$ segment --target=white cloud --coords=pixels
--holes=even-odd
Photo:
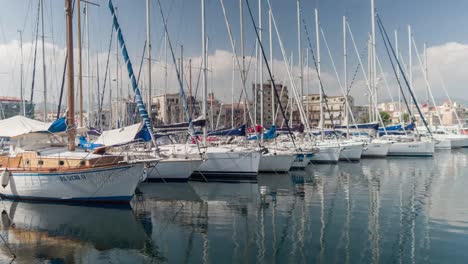
[[[428,48],[428,58],[429,78],[435,97],[439,98],[444,96],[437,68],[439,69],[445,81],[448,91],[452,97],[457,98],[467,99],[465,85],[468,81],[468,45],[459,43],[450,42],[445,44]],[[214,90],[216,98],[226,102],[231,101],[232,52],[224,50],[217,50],[208,57],[210,71],[208,75],[209,91]],[[2,84],[0,88],[0,95],[19,96],[20,49],[17,41],[13,41],[7,44],[0,44],[0,80]],[[64,48],[47,43],[45,47],[47,72],[47,84],[49,88],[49,102],[56,102],[62,75],[64,57],[66,52]],[[24,43],[25,85],[25,96],[29,98],[31,86],[33,43]],[[152,70],[153,88],[153,95],[160,94],[164,91],[164,65],[160,62],[154,62]],[[323,69],[322,74],[322,80],[327,94],[334,95],[341,94],[335,74]],[[41,46],[39,42],[36,72],[36,89],[34,99],[36,103],[42,102],[42,65]],[[318,86],[315,70],[312,66],[308,69],[304,66],[304,84],[305,92],[318,93]],[[425,87],[417,59],[413,58],[413,64],[415,89],[420,99],[425,97]],[[359,69],[359,74],[351,92],[357,102],[362,104],[366,103],[364,93],[367,90]],[[184,59],[185,69],[185,79],[189,80],[188,61],[192,59],[192,80],[195,92],[201,60],[198,56]],[[274,63],[274,74],[277,81],[291,86],[283,61],[276,59]],[[168,92],[177,92],[179,88],[175,75],[174,67],[169,57],[170,62],[168,66]],[[246,63],[249,67],[247,86],[249,94],[254,80],[255,58],[247,56]],[[122,89],[125,95],[129,90],[129,84],[126,69],[122,66],[121,70]],[[107,53],[99,53],[100,71],[100,82],[103,83]],[[83,68],[83,75],[95,77],[96,61],[96,53],[90,57],[91,73],[86,73],[86,63]],[[390,84],[393,95],[397,93],[396,84],[389,67],[385,75]],[[237,67],[236,66],[235,93],[235,100],[237,101],[242,87]],[[109,80],[115,79],[115,55],[112,55],[110,63],[110,77],[108,77],[107,92],[109,88]],[[132,52],[132,58],[135,74],[138,74],[140,59],[139,54]],[[91,77],[91,94],[94,99],[97,94],[96,79]],[[145,93],[146,68],[144,66],[141,77],[142,89]],[[381,98],[388,98],[388,93],[381,82]],[[297,85],[299,68],[295,65],[293,72]],[[349,76],[350,82],[355,69],[349,65]],[[77,73],[77,53],[75,49],[75,76]],[[264,66],[264,68],[264,80],[270,79]],[[116,95],[115,82],[111,82],[114,96]],[[87,78],[84,78],[84,90],[87,91]],[[198,89],[198,96],[201,97],[201,80]],[[83,53],[84,64],[86,61],[86,52]]]

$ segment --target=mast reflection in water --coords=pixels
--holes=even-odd
[[[142,194],[133,201],[131,207],[93,207],[2,201],[2,238],[0,262],[8,262],[16,255],[16,262],[25,263],[58,260],[68,263],[112,263],[116,262],[137,263],[216,263],[220,262],[295,263],[432,263],[465,262],[468,257],[468,195],[464,188],[468,185],[468,149],[437,152],[433,158],[400,158],[363,160],[359,163],[340,163],[336,165],[317,165],[289,174],[260,174],[255,183],[209,183],[197,182],[164,184],[156,183],[142,184],[139,188]]]

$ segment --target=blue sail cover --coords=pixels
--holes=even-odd
[[[263,136],[264,140],[268,140],[273,139],[276,137],[276,128],[273,124],[273,126],[271,126],[269,130],[264,133]],[[259,135],[253,135],[248,138],[248,140],[260,140],[261,138],[261,136]]]
[[[67,131],[67,126],[66,119],[65,117],[61,117],[53,122],[48,129],[48,132],[52,133],[56,133],[63,132]]]
[[[377,123],[364,123],[362,124],[350,124],[349,127],[351,129],[369,129],[378,130],[379,126],[379,124]],[[347,127],[348,126],[341,125],[339,126],[335,126],[335,128],[340,129],[346,129]]]
[[[243,126],[233,129],[229,129],[219,130],[208,132],[207,136],[245,136],[246,134],[246,125],[241,125]]]
[[[90,142],[88,142],[84,136],[80,136],[79,138],[79,142],[78,147],[81,148],[91,150],[93,150],[100,147],[105,146],[101,144],[97,144]]]
[[[383,127],[379,128],[379,132],[392,131],[401,131],[406,130],[404,131],[410,130],[414,130],[415,126],[415,123],[411,123],[409,124],[403,128],[403,126],[401,124],[392,126],[389,126],[385,127],[385,130]]]

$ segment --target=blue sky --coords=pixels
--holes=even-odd
[[[431,0],[376,0],[376,7],[389,31],[400,29],[400,44],[403,54],[407,53],[408,42],[406,29],[408,24],[412,25],[414,35],[422,53],[422,43],[427,42],[429,47],[443,45],[450,42],[468,43],[467,20],[468,1],[462,0],[443,1]],[[342,15],[348,16],[359,49],[363,49],[370,26],[370,0],[302,0],[302,8],[312,39],[312,45],[315,49],[314,28],[314,8],[319,8],[321,25],[324,30],[339,69],[342,70]],[[168,18],[171,37],[175,45],[183,44],[185,56],[195,57],[200,55],[201,37],[200,0],[161,0],[165,14]],[[38,0],[27,0],[9,1],[3,0],[0,12],[0,44],[7,44],[18,39],[18,28],[24,31],[24,42],[30,42],[32,38]],[[145,27],[145,0],[119,0],[114,2],[119,8],[119,19],[132,57],[140,56],[146,36]],[[297,54],[296,0],[271,0],[273,8],[287,52]],[[111,24],[111,17],[107,7],[107,0],[93,0],[101,5],[100,7],[90,6],[91,53],[106,53],[108,44]],[[209,52],[213,54],[215,50],[230,50],[230,45],[220,5],[219,0],[207,0],[207,33],[209,37]],[[63,49],[65,37],[64,0],[44,0],[46,8],[45,13],[45,34],[47,42],[52,42]],[[157,0],[152,0],[152,29],[153,57],[161,60],[163,31]],[[235,37],[239,42],[239,0],[224,0]],[[255,41],[248,11],[245,9],[246,53],[252,55]],[[324,63],[324,71],[328,71],[333,76],[325,49],[322,45],[322,59]],[[462,92],[461,87],[453,87],[451,93],[466,100],[468,96]],[[258,14],[258,0],[250,0],[254,15]],[[386,59],[377,34],[378,48],[382,61]],[[349,58],[350,73],[356,67],[357,59]],[[275,58],[281,60],[280,48],[275,41]],[[303,34],[303,45],[305,48],[308,44]],[[267,22],[266,12],[264,18],[264,27]],[[264,0],[264,11],[268,6]],[[418,61],[413,57],[413,63]]]

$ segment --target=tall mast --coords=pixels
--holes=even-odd
[[[150,117],[150,119],[152,118],[151,113],[152,115],[152,105],[151,107],[152,101],[152,90],[151,69],[151,39],[150,18],[150,1],[146,0],[146,28],[147,38],[146,42],[147,46],[146,48],[148,63],[147,68],[148,66],[148,109]]]
[[[25,116],[26,116],[26,107],[24,97],[24,92],[23,81],[24,77],[23,76],[24,72],[23,57],[23,48],[22,31],[20,30],[18,30],[20,37],[20,51],[21,55],[20,74],[20,93],[21,107],[20,105],[22,115]]]
[[[80,127],[83,127],[83,99],[82,78],[82,57],[81,36],[81,5],[79,0],[77,3],[77,10],[78,8],[77,17],[78,29],[77,33],[78,47],[78,80],[79,100],[79,123]]]
[[[168,42],[168,36],[166,30],[164,33],[164,48],[165,58],[164,65],[165,63],[164,70],[164,104],[168,103],[167,102],[167,98],[168,80],[168,58],[167,60],[168,52],[168,48],[167,50]],[[167,111],[163,111],[164,119],[167,123],[168,119],[168,116]],[[166,25],[167,23],[167,18],[166,20]]]
[[[264,123],[264,92],[263,87],[264,89],[263,82],[263,61],[264,60],[260,59],[260,69],[259,77],[260,89],[260,113],[261,111],[260,120],[260,126],[262,127],[261,140],[261,144],[263,144],[264,140],[264,135],[263,131]],[[262,37],[262,30],[263,32],[262,23],[262,0],[258,0],[259,10],[258,14],[259,18],[259,25],[258,23],[259,30],[259,48],[260,50],[262,46],[263,48]]]
[[[192,85],[192,61],[193,60],[189,59],[189,99],[190,97],[189,106],[189,110],[190,116],[192,116],[193,108]]]
[[[318,11],[319,10],[315,9],[315,16],[316,36],[317,56],[317,68],[318,76],[320,79],[321,71],[320,48],[319,27],[319,22]],[[323,93],[319,83],[319,95],[320,104],[319,102],[320,112],[320,120],[319,124],[321,128],[321,138],[323,141],[325,136],[324,133],[324,126],[323,105]]]
[[[424,62],[424,70],[426,78],[427,80],[428,78],[428,74],[427,61],[427,57],[426,42],[424,42],[423,50]],[[429,96],[430,98],[429,91],[429,87],[427,87],[426,92],[426,98],[428,104],[429,102]]]
[[[344,77],[345,97],[349,96],[348,95],[348,86],[347,65],[347,44],[346,23],[346,16],[343,16],[343,53],[344,73]],[[349,138],[349,116],[348,107],[349,105],[345,105],[345,115],[347,131],[347,138]],[[345,104],[347,104],[348,101],[346,97]]]
[[[86,37],[86,55],[87,57],[86,62],[87,80],[86,78],[87,83],[88,101],[88,125],[91,126],[91,120],[93,109],[93,100],[91,84],[91,77],[92,75],[90,69],[90,46],[89,35],[90,37],[89,30],[89,13],[88,2],[85,2],[85,15]]]
[[[47,122],[47,95],[46,74],[45,55],[44,36],[45,32],[44,31],[44,15],[43,10],[44,2],[45,1],[41,0],[41,20],[42,34],[41,38],[42,44],[42,54],[43,74],[43,84],[44,88],[43,92],[44,102],[44,122]]]
[[[371,57],[371,72],[372,70],[371,79],[372,79],[371,84],[372,84],[371,89],[372,90],[371,95],[373,100],[372,100],[375,105],[372,107],[375,107],[374,111],[375,113],[375,117],[374,117],[376,121],[379,120],[378,116],[379,114],[377,110],[377,91],[376,82],[377,78],[376,63],[376,51],[375,47],[376,43],[375,36],[375,4],[374,0],[371,0],[371,28],[372,32],[371,41],[371,50],[372,48]]]
[[[116,128],[120,128],[120,122],[122,115],[122,109],[120,101],[121,96],[119,86],[119,58],[118,54],[119,50],[118,37],[116,37],[115,40],[116,58],[115,56],[116,62],[116,104],[117,116],[115,122],[116,120]],[[118,12],[118,8],[116,5],[115,7],[115,11],[116,17]]]
[[[234,128],[234,91],[235,73],[235,55],[233,55],[232,58],[232,72],[231,89],[231,128]]]
[[[309,48],[306,48],[306,78],[307,76],[306,83],[306,99],[307,97],[306,106],[306,114],[308,122],[309,122],[309,96],[308,98],[309,90],[309,78],[310,74],[309,67]]]
[[[68,111],[67,116],[68,136],[68,151],[75,151],[75,136],[74,113],[74,75],[73,52],[73,34],[72,9],[71,0],[65,0],[66,22],[67,31],[66,29],[67,43],[67,54],[68,58],[67,63],[68,95]]]
[[[409,59],[408,66],[409,76],[409,80],[410,88],[413,89],[413,82],[412,63],[412,50],[411,37],[412,39],[411,27],[412,26],[408,25],[408,49],[409,47],[408,53]],[[412,101],[411,99],[409,103],[410,105],[410,110],[412,107]]]
[[[207,52],[206,47],[206,40],[205,9],[205,0],[201,0],[202,22],[202,77],[202,82],[203,80],[202,87],[203,100],[202,103],[202,116],[206,123],[207,114],[207,110],[206,106],[207,100],[207,74],[206,69],[207,71],[206,52]],[[203,143],[206,147],[207,128],[206,124],[203,128]]]
[[[269,8],[268,12],[269,16],[269,42],[270,62],[270,66],[272,75],[274,76],[273,69],[273,47],[272,42],[273,44],[272,25],[272,12]],[[275,89],[277,88],[273,86],[273,80],[271,80],[271,92],[272,120],[272,125],[275,125],[275,113],[276,109],[275,108]]]
[[[243,0],[239,0],[240,8],[240,30],[241,34],[240,36],[241,46],[242,66],[241,73],[243,85],[244,88],[245,86],[246,79],[245,64],[245,53],[244,44],[245,46],[244,39],[244,31],[243,4]],[[243,115],[244,124],[247,123],[246,108],[246,102],[245,97],[246,99],[246,94],[244,94]]]
[[[300,12],[301,5],[300,0],[297,0],[297,23],[298,43],[298,57],[300,72],[300,82],[301,96],[302,98],[304,94],[303,81],[303,59],[302,50],[301,31],[301,10]],[[302,103],[302,99],[301,97],[301,101]]]

